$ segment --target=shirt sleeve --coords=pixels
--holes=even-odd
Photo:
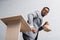
[[[34,27],[33,24],[33,14],[28,14],[28,19],[30,27],[30,28],[33,27]]]
[[[43,26],[42,26],[37,30],[39,31],[43,30]]]

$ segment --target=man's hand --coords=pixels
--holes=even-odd
[[[43,29],[44,31],[49,32],[52,30],[48,28],[50,27],[49,26],[48,21],[46,21],[43,26],[44,26]]]
[[[31,30],[34,34],[36,32],[36,28],[34,27],[32,27]]]

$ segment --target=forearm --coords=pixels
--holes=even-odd
[[[43,30],[45,25],[49,22],[45,22],[39,29],[39,31]]]
[[[38,30],[39,31],[40,31],[44,29],[42,25]]]

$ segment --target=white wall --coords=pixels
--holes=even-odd
[[[48,6],[50,9],[50,10],[49,14],[45,17],[44,16],[44,21],[48,20],[50,24],[50,29],[51,27],[52,31],[48,33],[43,31],[40,31],[39,34],[38,40],[60,40],[60,26],[59,28],[60,24],[60,4],[59,6],[60,2],[59,0],[0,0],[0,18],[5,17],[19,15],[23,15],[26,20],[27,20],[26,14],[27,15],[29,13],[34,12],[32,11],[39,9],[37,10],[41,10],[44,6]],[[6,27],[4,24],[4,22],[3,24],[1,20],[0,23],[0,40],[4,40],[5,39]],[[21,40],[22,40],[22,39],[21,38]]]

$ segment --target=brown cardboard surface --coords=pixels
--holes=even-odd
[[[29,26],[21,15],[20,16],[16,16],[4,18],[0,19],[6,24],[7,28],[6,33],[6,40],[18,40],[19,31],[20,32],[27,32],[31,31],[30,27]]]

